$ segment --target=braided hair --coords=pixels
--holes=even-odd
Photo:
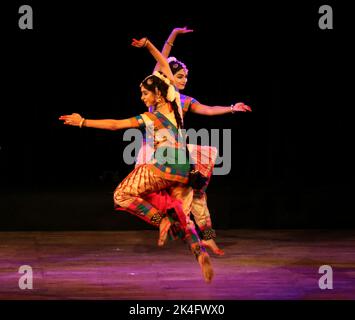
[[[165,100],[167,100],[168,90],[169,86],[162,80],[158,77],[154,75],[152,75],[143,80],[141,84],[144,88],[150,91],[155,93],[157,88],[160,91]],[[175,118],[178,128],[181,129],[183,128],[183,122],[179,112],[178,109],[179,108],[176,102],[176,100],[172,101],[171,103],[174,113]]]

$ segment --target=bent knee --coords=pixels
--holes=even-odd
[[[114,204],[117,205],[121,207],[126,207],[128,206],[127,197],[128,196],[123,193],[122,194],[122,190],[119,190],[115,191],[113,196]]]

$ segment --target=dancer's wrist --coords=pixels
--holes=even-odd
[[[81,128],[85,126],[85,122],[87,120],[84,118],[83,117],[79,124],[79,128]]]
[[[142,47],[145,48],[146,48],[149,42],[149,40],[146,36],[145,41]]]

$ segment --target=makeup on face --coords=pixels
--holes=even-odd
[[[179,90],[183,90],[185,87],[188,79],[188,75],[186,71],[183,69],[182,69],[178,71],[178,72],[174,74],[174,78],[176,85]]]

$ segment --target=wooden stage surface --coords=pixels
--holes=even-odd
[[[172,299],[193,300],[282,299],[355,299],[355,230],[217,230],[219,244],[227,253],[222,258],[211,255],[216,277],[210,285],[203,281],[199,266],[182,241],[171,241],[163,248],[156,247],[157,231],[103,231],[31,232],[0,232],[0,299],[20,300],[25,299],[93,299],[168,300]],[[330,265],[333,271],[333,289],[320,290],[318,283],[320,276],[319,267],[323,265]],[[19,280],[22,275],[18,272],[21,265],[30,265],[33,270],[33,289],[21,290],[19,286]]]

